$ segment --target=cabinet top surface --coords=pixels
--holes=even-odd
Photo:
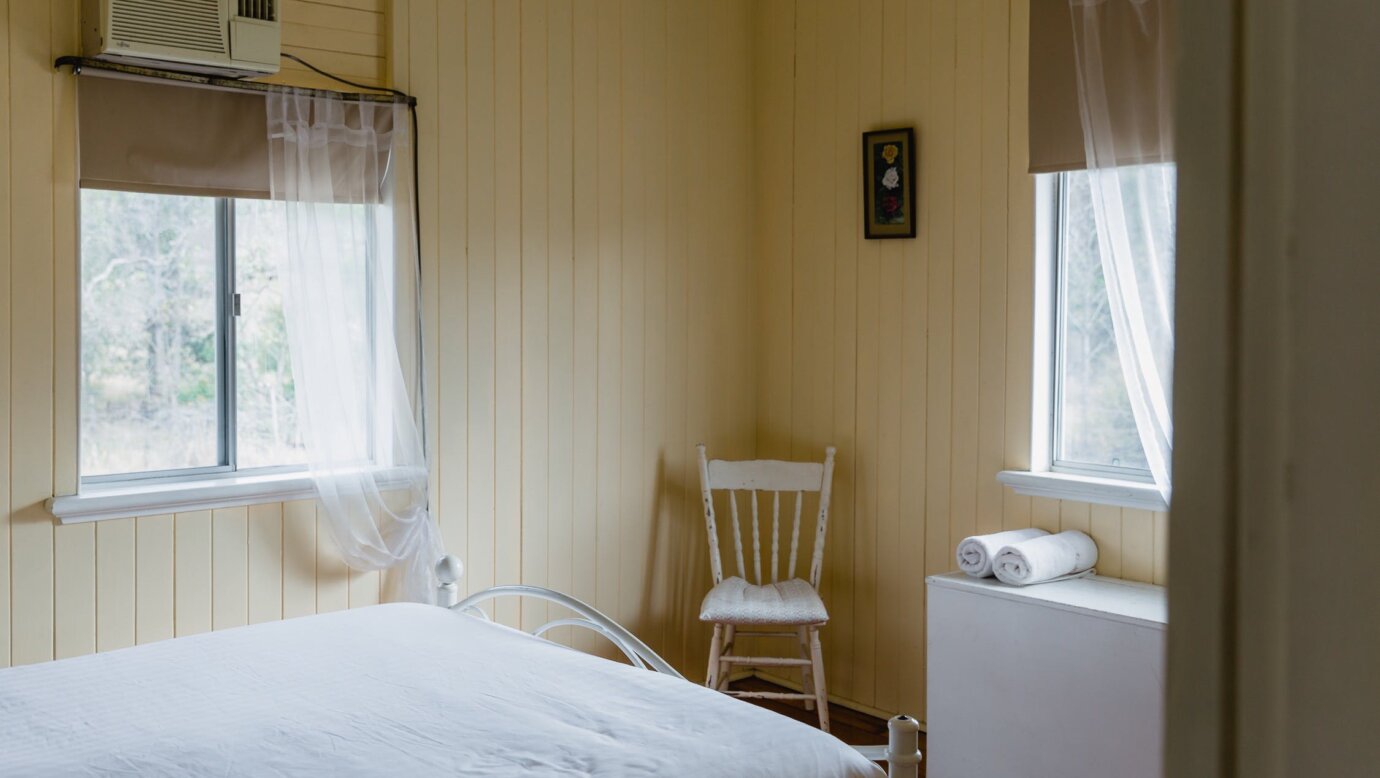
[[[1168,623],[1167,590],[1161,586],[1093,575],[1088,577],[1022,587],[1009,586],[993,578],[975,579],[961,572],[927,577],[926,582],[930,587],[966,592],[1016,601],[1161,629]]]

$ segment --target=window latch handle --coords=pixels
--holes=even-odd
[[[232,315],[238,318],[241,314],[241,295],[235,292],[232,296]]]

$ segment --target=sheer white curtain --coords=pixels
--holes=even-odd
[[[1167,502],[1170,490],[1173,330],[1175,169],[1172,163],[1173,82],[1172,59],[1172,0],[1071,0],[1079,98],[1099,250],[1107,287],[1119,358],[1139,433],[1154,480]]]
[[[284,307],[301,432],[308,452],[309,468],[329,529],[347,564],[359,570],[397,570],[386,577],[385,598],[429,602],[434,594],[432,567],[443,553],[438,530],[428,512],[428,470],[417,396],[421,386],[416,322],[417,274],[409,116],[405,105],[330,98],[296,91],[266,97],[272,196],[280,208],[287,245],[283,253]]]

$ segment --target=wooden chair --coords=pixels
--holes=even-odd
[[[830,731],[823,657],[818,633],[829,617],[817,590],[821,571],[836,449],[827,447],[824,462],[742,461],[707,460],[704,444],[696,446],[714,586],[704,599],[699,619],[714,624],[705,686],[740,697],[805,700],[807,709],[817,708],[822,731]],[[726,690],[731,667],[751,668],[770,667],[800,667],[803,693],[739,692]],[[800,541],[802,501],[804,492],[819,492],[819,505],[808,581],[795,577]],[[727,490],[738,575],[724,579],[712,493]],[[798,656],[740,656],[733,653],[736,638],[746,636],[795,639]],[[750,494],[752,562],[756,584],[748,583],[737,495],[741,490]],[[758,492],[771,492],[770,581],[764,581]],[[784,578],[780,577],[781,511],[782,493],[794,493],[793,517],[791,521],[789,555]]]

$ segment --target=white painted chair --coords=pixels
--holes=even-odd
[[[835,448],[827,447],[824,462],[742,461],[707,460],[705,445],[697,445],[701,485],[714,586],[704,599],[699,619],[714,624],[705,686],[739,697],[805,700],[807,709],[817,708],[821,730],[830,731],[823,658],[818,632],[829,616],[817,589],[822,566],[834,464]],[[741,692],[726,689],[731,668],[800,667],[803,693]],[[713,491],[727,491],[738,576],[724,578],[713,498]],[[803,493],[820,493],[808,581],[797,577]],[[794,638],[797,656],[738,656],[733,651],[737,637]],[[771,493],[770,580],[763,578],[762,533],[759,520],[758,492]],[[739,513],[738,492],[749,492],[753,573],[757,583],[749,583]],[[781,519],[782,493],[794,494],[788,557],[784,578],[780,577]]]

